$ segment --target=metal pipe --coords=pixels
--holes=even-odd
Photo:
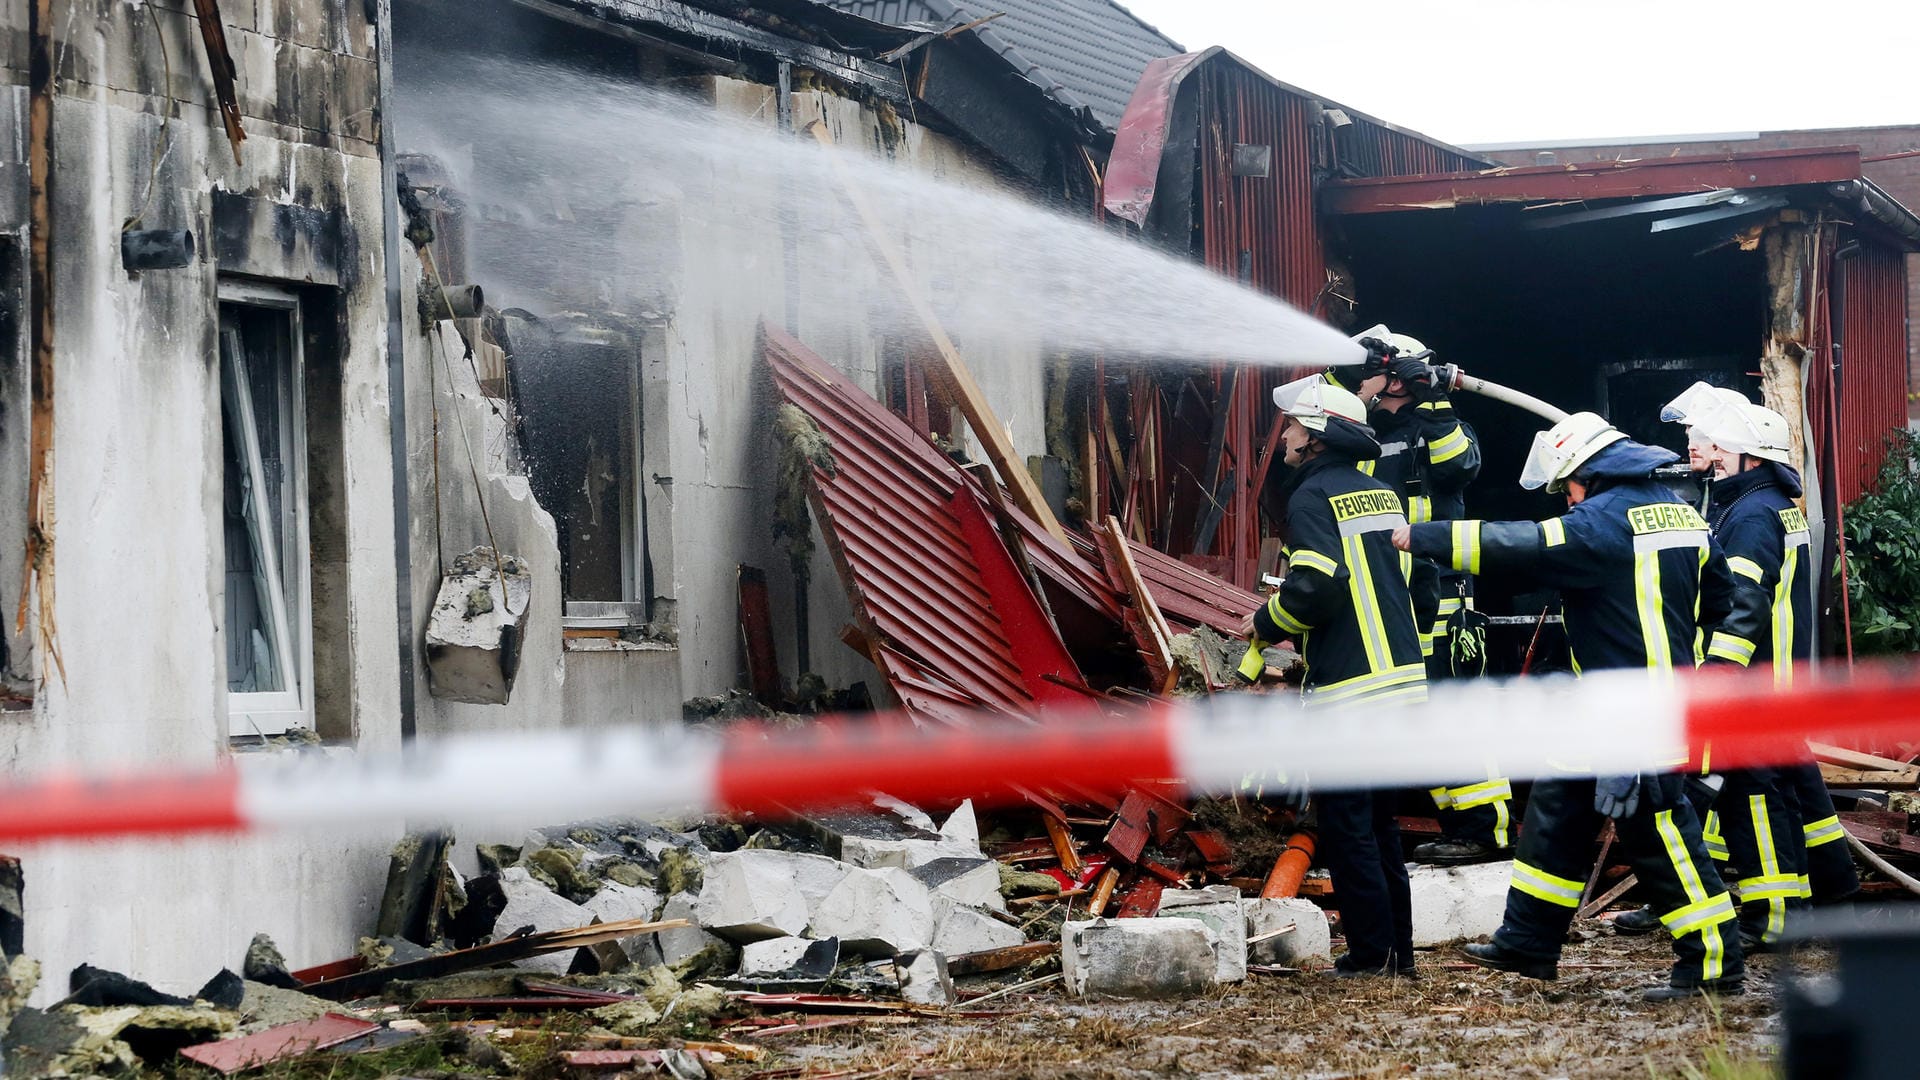
[[[1460,372],[1453,388],[1463,390],[1514,406],[1537,415],[1553,423],[1557,423],[1569,417],[1567,412],[1536,397],[1487,380]]]
[[[453,284],[442,286],[433,292],[434,318],[438,320],[453,319],[471,319],[481,317],[484,313],[485,304],[483,287],[477,284]]]
[[[383,250],[387,312],[386,335],[395,574],[395,593],[399,671],[399,724],[402,743],[411,742],[416,734],[416,677],[412,593],[411,517],[406,409],[405,338],[402,321],[404,288],[400,266],[400,239],[404,229],[398,201],[398,179],[392,123],[393,82],[391,0],[378,0],[376,8],[376,74],[381,178],[383,193]]]

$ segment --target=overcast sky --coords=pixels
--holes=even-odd
[[[1283,81],[1441,140],[1459,144],[1920,123],[1920,4],[1912,0],[1846,0],[1818,3],[1771,0],[1417,0],[1121,0],[1130,10],[1191,50],[1220,44]]]

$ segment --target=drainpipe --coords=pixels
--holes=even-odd
[[[387,341],[392,489],[400,707],[400,732],[403,744],[412,742],[416,734],[416,679],[412,597],[411,550],[403,315],[404,284],[401,275],[400,239],[404,230],[398,202],[398,179],[391,121],[393,90],[391,0],[376,0],[377,93],[387,320]]]

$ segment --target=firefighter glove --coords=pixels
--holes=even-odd
[[[1603,777],[1596,780],[1595,786],[1594,807],[1597,812],[1609,818],[1620,820],[1630,817],[1638,808],[1640,800],[1640,777],[1636,775],[1623,777]]]
[[[1445,391],[1435,384],[1432,367],[1423,360],[1411,359],[1397,359],[1392,362],[1389,371],[1392,377],[1401,380],[1407,394],[1415,400],[1423,402],[1445,400]]]

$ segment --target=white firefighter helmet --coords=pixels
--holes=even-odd
[[[1366,425],[1367,409],[1355,394],[1319,375],[1314,375],[1274,388],[1273,396],[1274,403],[1285,415],[1298,421],[1306,428],[1317,433],[1325,433],[1330,418]]]
[[[1548,430],[1537,434],[1520,476],[1521,487],[1530,490],[1545,489],[1556,492],[1563,490],[1566,482],[1578,469],[1603,448],[1627,437],[1594,412],[1572,413]]]
[[[1358,342],[1366,338],[1374,338],[1384,342],[1394,351],[1394,359],[1426,359],[1432,355],[1432,350],[1425,346],[1420,340],[1409,335],[1393,332],[1384,322],[1375,325],[1352,336],[1351,340]]]
[[[1697,382],[1661,409],[1661,420],[1683,424],[1695,436],[1725,451],[1785,464],[1791,464],[1791,438],[1787,422],[1781,414],[1752,402],[1736,390]]]

